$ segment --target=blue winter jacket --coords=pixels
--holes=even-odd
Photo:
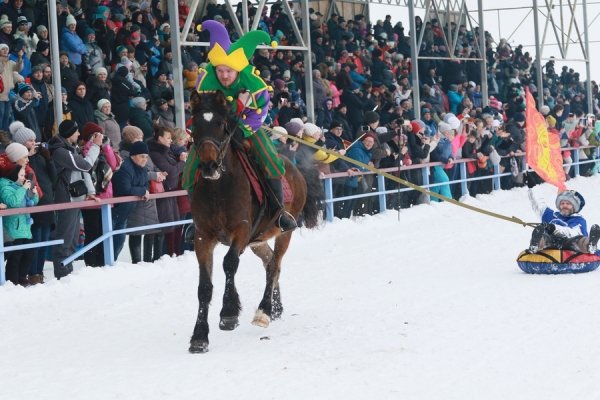
[[[82,39],[78,36],[76,32],[71,32],[68,27],[64,27],[60,43],[60,50],[68,52],[69,60],[75,65],[80,65],[82,62],[82,55],[87,54],[87,48]]]
[[[587,223],[585,219],[581,215],[576,213],[566,217],[564,216],[558,211],[548,208],[546,208],[542,216],[542,222],[554,224],[558,226],[562,226],[571,228],[575,228],[579,227],[583,236],[588,236]]]
[[[24,187],[11,180],[4,178],[0,178],[0,202],[6,204],[8,208],[17,208],[35,206],[39,200],[37,193],[32,198],[28,197],[28,192]],[[20,214],[3,217],[3,228],[5,233],[12,239],[32,239],[31,228],[32,220],[29,214]]]
[[[355,144],[347,153],[347,157],[351,158],[360,162],[367,164],[371,161],[372,156],[372,152],[366,149],[362,141]],[[358,188],[358,176],[353,176],[347,178],[344,185],[352,188]],[[362,171],[368,171],[367,169],[355,165],[352,167],[355,167]]]
[[[139,166],[132,161],[131,158],[127,158],[120,167],[114,174],[111,181],[113,185],[113,191],[115,196],[144,196],[149,187],[148,179],[148,170]]]

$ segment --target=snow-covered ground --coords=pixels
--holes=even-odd
[[[531,229],[444,204],[435,204],[354,220],[338,220],[313,231],[302,230],[294,236],[284,264],[281,281],[285,311],[283,318],[264,329],[249,324],[263,292],[264,271],[258,259],[249,251],[244,254],[236,280],[244,308],[239,328],[232,332],[219,331],[218,322],[224,280],[221,267],[215,268],[215,291],[209,319],[211,324],[210,353],[191,355],[187,350],[197,311],[197,265],[192,252],[173,260],[167,257],[153,264],[118,263],[114,268],[97,269],[80,267],[68,278],[25,289],[8,284],[0,288],[0,399],[127,399],[462,399],[600,399],[600,343],[600,271],[577,275],[549,276],[526,275],[519,270],[514,259],[528,242]],[[472,205],[534,222],[524,188],[465,200]],[[568,187],[581,191],[588,202],[583,211],[589,222],[600,222],[600,177],[571,180]],[[545,185],[534,189],[538,197],[553,203],[555,188]],[[226,249],[219,246],[215,259],[221,260]]]

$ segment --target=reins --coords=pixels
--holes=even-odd
[[[309,142],[297,137],[277,131],[276,133],[287,138],[315,149],[320,150],[337,157],[347,162],[383,176],[388,179],[428,195],[460,207],[495,218],[521,225],[535,227],[540,223],[525,222],[516,216],[509,217],[505,215],[486,210],[470,205],[458,201],[444,196],[426,189],[374,167],[348,157],[339,153]],[[262,129],[272,132],[271,128],[263,125]]]

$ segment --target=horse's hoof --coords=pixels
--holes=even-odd
[[[229,331],[233,330],[239,325],[239,321],[237,317],[228,317],[224,318],[221,318],[219,325],[220,330],[225,330]]]
[[[271,318],[261,310],[259,308],[255,314],[252,324],[261,327],[266,328],[270,325]]]
[[[192,341],[189,348],[189,352],[193,354],[204,353],[208,352],[208,341]]]

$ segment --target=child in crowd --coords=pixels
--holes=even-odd
[[[15,163],[14,168],[5,176],[0,179],[0,202],[4,204],[9,208],[17,208],[34,206],[38,203],[39,199],[36,187],[31,180],[26,178],[25,167]],[[3,217],[3,228],[5,241],[10,241],[12,245],[20,245],[30,243],[32,238],[31,229],[33,221],[29,214],[19,214]],[[6,278],[16,285],[29,286],[27,275],[32,261],[33,253],[28,249],[16,250],[7,253],[6,272]]]

